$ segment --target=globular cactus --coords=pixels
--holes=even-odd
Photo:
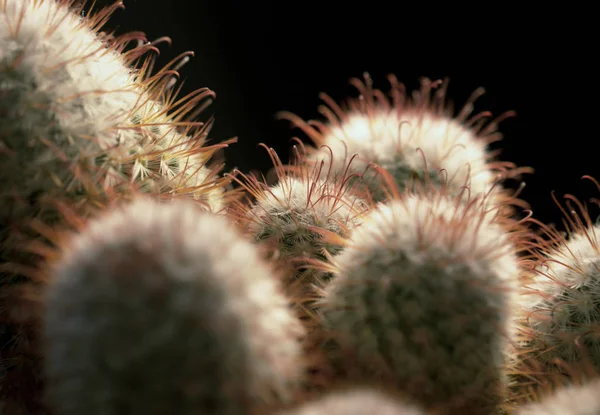
[[[553,395],[545,397],[539,402],[524,406],[516,411],[514,415],[596,415],[600,413],[600,380],[596,379],[587,382],[582,385],[574,385],[557,390]]]
[[[45,298],[44,311],[45,321],[44,334],[49,401],[60,415],[133,413],[156,414],[247,414],[258,407],[288,398],[302,369],[299,339],[303,332],[299,323],[290,313],[286,299],[281,295],[270,269],[260,258],[254,246],[245,240],[224,217],[201,211],[189,202],[162,204],[146,199],[141,199],[122,209],[114,209],[91,223],[68,243],[61,260],[53,266],[53,275]]]
[[[396,397],[392,397],[385,393],[377,390],[365,388],[358,388],[343,391],[330,393],[313,402],[306,403],[298,408],[280,413],[279,415],[364,415],[372,414],[385,415],[425,415],[426,412],[411,404],[404,403]]]
[[[519,263],[515,254],[514,242],[520,234],[507,232],[507,223],[479,199],[459,200],[438,192],[432,191],[424,194],[406,194],[372,211],[359,228],[355,229],[343,252],[334,259],[334,278],[325,289],[325,296],[319,305],[325,329],[330,333],[331,358],[344,376],[350,376],[360,382],[381,382],[400,388],[423,405],[443,409],[444,413],[488,414],[501,400],[503,355],[511,329],[512,303],[518,282]]]
[[[524,301],[519,309],[520,321],[523,326],[523,338],[520,344],[520,351],[524,359],[534,359],[547,372],[558,372],[570,377],[569,370],[581,370],[587,366],[598,372],[600,368],[600,246],[598,242],[600,235],[600,226],[594,223],[585,207],[573,197],[568,196],[567,208],[563,210],[568,233],[565,235],[548,226],[542,228],[544,236],[533,248],[534,277],[525,285]]]
[[[571,363],[585,357],[579,353],[589,354],[590,362],[600,369],[600,310],[598,306],[600,302],[600,253],[596,241],[600,231],[600,227],[594,226],[581,233],[572,235],[565,245],[549,255],[539,267],[539,278],[535,287],[540,290],[539,299],[532,307],[532,312],[528,314],[528,324],[533,330],[534,341],[542,348],[543,352],[540,357],[549,361],[554,357]]]
[[[445,101],[447,82],[423,80],[421,89],[409,96],[404,86],[394,76],[390,76],[391,89],[388,97],[380,90],[373,88],[371,79],[366,73],[365,82],[355,79],[350,80],[360,94],[359,99],[352,99],[343,105],[336,104],[334,100],[323,94],[324,104],[319,111],[326,116],[326,123],[315,121],[307,123],[291,113],[283,113],[282,117],[289,119],[309,136],[320,149],[312,152],[310,157],[316,161],[321,160],[333,151],[335,164],[332,171],[339,173],[345,170],[351,157],[359,155],[351,164],[351,172],[363,176],[362,184],[375,201],[384,201],[388,195],[377,170],[368,168],[373,163],[389,171],[399,189],[413,188],[415,184],[431,184],[445,187],[454,195],[467,185],[473,194],[482,196],[491,193],[498,201],[502,200],[501,188],[496,186],[497,176],[501,173],[506,177],[518,175],[530,169],[516,169],[512,163],[492,161],[492,154],[487,148],[489,143],[500,139],[501,135],[496,128],[500,120],[512,113],[507,113],[488,123],[484,122],[489,113],[480,113],[471,117],[474,101],[483,93],[483,89],[478,89],[455,118]]]
[[[347,237],[360,222],[361,215],[367,211],[369,207],[365,201],[353,195],[345,177],[324,177],[322,173],[332,165],[324,162],[312,168],[303,163],[303,155],[298,151],[295,165],[284,166],[273,149],[268,150],[273,161],[277,175],[277,183],[270,186],[254,177],[242,175],[241,184],[254,199],[250,204],[246,201],[240,204],[236,213],[244,229],[250,237],[273,254],[280,262],[288,265],[287,278],[285,282],[291,296],[311,314],[317,293],[331,277],[330,273],[320,271],[313,267],[307,266],[314,259],[324,260],[339,253],[342,247],[330,238],[324,238],[324,233]]]
[[[81,16],[69,1],[41,0],[0,0],[0,18],[4,22],[0,28],[0,99],[0,218],[8,225],[19,224],[19,219],[31,217],[43,208],[42,201],[59,197],[100,204],[107,187],[113,190],[133,181],[143,190],[164,193],[184,193],[213,202],[218,211],[222,206],[213,192],[220,193],[213,174],[204,166],[215,149],[201,149],[207,133],[200,123],[185,120],[199,101],[215,95],[205,87],[178,101],[173,91],[173,76],[178,65],[188,59],[188,52],[156,74],[152,73],[153,57],[149,57],[135,68],[134,62],[157,47],[136,34],[115,38],[99,30],[113,11],[123,4],[119,1],[95,14]],[[123,50],[133,41],[138,41],[138,46],[127,52]]]

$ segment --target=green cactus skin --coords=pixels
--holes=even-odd
[[[412,405],[406,404],[379,391],[370,389],[359,388],[357,389],[349,389],[345,391],[331,393],[323,397],[316,401],[307,403],[295,409],[283,412],[277,415],[367,415],[371,414],[375,415],[424,415],[427,413]]]
[[[60,415],[91,414],[242,414],[251,413],[252,408],[275,399],[287,399],[302,370],[299,339],[303,332],[300,324],[288,309],[287,301],[280,293],[270,269],[260,259],[255,246],[245,240],[224,217],[202,211],[188,202],[164,204],[142,199],[122,209],[113,210],[91,224],[70,242],[62,260],[57,263],[45,300],[45,321],[44,334],[49,401]]]
[[[346,376],[356,376],[363,382],[384,380],[392,383],[424,405],[444,409],[445,413],[490,413],[500,400],[503,356],[510,332],[511,304],[518,276],[518,265],[511,238],[492,211],[483,209],[483,204],[476,200],[465,202],[432,193],[428,195],[408,195],[387,205],[379,205],[353,234],[344,251],[335,258],[337,269],[334,280],[325,288],[325,296],[320,305],[324,325],[333,340],[332,359],[336,365],[345,365]]]

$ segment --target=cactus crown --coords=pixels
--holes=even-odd
[[[472,115],[473,103],[483,93],[483,89],[477,89],[455,118],[446,99],[447,82],[423,79],[421,89],[409,96],[404,85],[393,76],[389,77],[391,87],[388,98],[381,90],[373,88],[371,78],[365,74],[365,82],[355,79],[350,80],[360,94],[358,99],[352,99],[340,105],[326,95],[322,95],[325,105],[320,107],[320,112],[326,116],[326,123],[312,121],[307,123],[291,113],[283,113],[282,117],[289,119],[306,133],[319,147],[326,146],[331,148],[338,157],[334,166],[335,171],[341,172],[350,158],[359,155],[351,164],[352,172],[363,174],[363,183],[377,202],[386,198],[381,188],[381,181],[374,171],[368,171],[370,163],[379,165],[388,171],[401,189],[416,181],[421,183],[425,181],[447,186],[450,192],[460,192],[461,187],[468,186],[474,194],[487,194],[494,186],[498,173],[510,177],[528,171],[528,169],[517,169],[513,164],[491,161],[494,154],[487,152],[487,145],[502,138],[497,129],[498,123],[513,112],[508,112],[486,124],[487,112]],[[311,153],[311,158],[317,161],[327,155],[321,149]]]

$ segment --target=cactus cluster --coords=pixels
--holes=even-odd
[[[188,51],[155,72],[153,52],[166,37],[150,43],[139,33],[116,36],[102,30],[110,15],[122,6],[121,2],[93,12],[71,0],[0,0],[0,377],[0,411],[3,415],[156,414],[268,415],[367,414],[397,415],[596,414],[600,409],[600,329],[600,267],[599,228],[581,203],[569,195],[565,211],[566,236],[544,224],[540,235],[534,213],[522,220],[516,214],[523,203],[502,182],[531,171],[496,159],[487,144],[501,138],[497,123],[511,113],[489,120],[486,112],[473,115],[478,89],[457,114],[447,104],[447,81],[423,80],[420,90],[410,94],[392,75],[389,93],[374,88],[371,78],[351,81],[361,96],[339,103],[323,94],[322,120],[305,121],[288,112],[280,114],[310,138],[316,146],[297,145],[294,159],[287,165],[270,148],[276,182],[234,170],[227,171],[213,160],[214,153],[235,140],[207,145],[212,118],[203,123],[197,118],[205,99],[215,96],[207,87],[180,98],[176,74],[191,55]]]

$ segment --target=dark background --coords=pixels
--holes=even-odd
[[[288,110],[306,119],[318,118],[319,92],[325,92],[338,101],[356,93],[348,84],[349,79],[370,72],[376,87],[387,88],[386,74],[393,73],[411,89],[419,86],[419,77],[450,78],[449,95],[458,108],[477,87],[484,86],[487,92],[477,103],[476,110],[489,110],[496,116],[513,109],[518,115],[500,124],[505,139],[495,147],[504,149],[501,158],[535,169],[536,173],[525,178],[527,185],[521,196],[532,205],[537,218],[546,222],[558,222],[562,216],[550,197],[553,190],[559,198],[570,192],[586,202],[600,193],[591,182],[580,180],[586,174],[600,177],[596,129],[598,88],[593,27],[590,11],[570,6],[534,8],[497,2],[477,3],[462,9],[453,6],[447,9],[432,3],[410,3],[372,0],[365,2],[305,1],[297,2],[210,0],[195,2],[183,0],[125,0],[126,9],[117,12],[106,27],[121,33],[133,30],[142,30],[150,40],[166,35],[173,39],[172,46],[162,45],[159,62],[165,63],[183,51],[192,50],[197,54],[180,72],[185,82],[183,92],[206,86],[217,92],[217,99],[201,117],[216,116],[216,122],[210,136],[216,140],[238,137],[240,141],[225,152],[229,168],[236,167],[246,172],[255,169],[266,171],[271,165],[265,151],[257,146],[261,141],[275,148],[284,159],[289,155],[290,139],[301,132],[291,129],[288,122],[274,119],[277,111]]]

